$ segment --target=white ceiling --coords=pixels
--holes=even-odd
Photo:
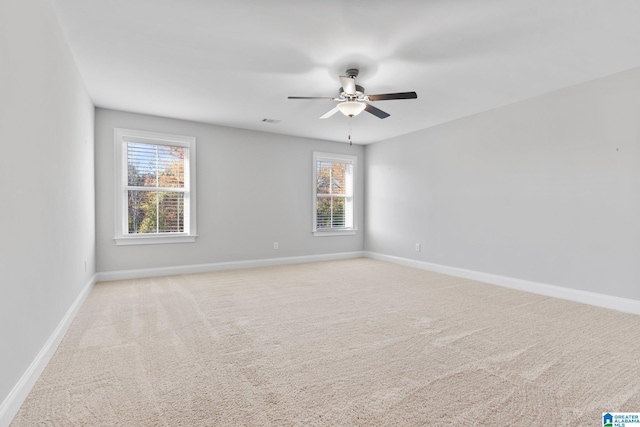
[[[640,0],[331,0],[317,1],[273,0],[52,0],[92,100],[96,106],[255,130],[345,142],[352,126],[353,143],[371,143],[505,105],[554,90],[640,66]],[[348,68],[360,68],[357,84],[364,86],[367,94],[417,91],[417,100],[378,101],[373,104],[392,115],[383,121],[365,112],[351,120],[339,113],[326,120],[317,119],[336,104],[329,100],[287,100],[287,96],[335,96],[340,88],[339,77]],[[264,118],[282,120],[276,124],[263,123]]]

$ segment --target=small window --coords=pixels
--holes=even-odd
[[[116,161],[116,197],[115,240],[118,245],[190,242],[195,241],[195,138],[123,129],[114,129]]]
[[[355,156],[322,153],[315,152],[313,158],[313,187],[314,191],[313,222],[313,229],[314,235],[319,236],[354,234],[357,230],[354,217],[356,160]]]

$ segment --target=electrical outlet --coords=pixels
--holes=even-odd
[[[273,248],[277,250],[278,248],[279,250],[279,244],[278,242],[274,242],[273,244]]]
[[[416,243],[415,246],[415,250],[416,252],[420,252],[421,250],[421,245],[420,243]]]

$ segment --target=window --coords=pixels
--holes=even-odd
[[[115,242],[119,245],[192,242],[196,239],[195,207],[195,157],[196,143],[195,138],[123,129],[114,129],[116,177],[115,214]]]
[[[313,229],[314,235],[319,236],[354,234],[357,230],[354,218],[354,195],[356,168],[356,156],[321,153],[316,152],[313,156],[314,184]]]

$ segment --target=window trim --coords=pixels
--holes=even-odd
[[[357,205],[357,156],[342,154],[318,152],[313,152],[312,177],[312,232],[315,237],[335,236],[356,235],[358,230],[357,217],[356,211]],[[317,161],[346,162],[352,163],[353,175],[352,216],[353,225],[351,228],[337,229],[317,229]]]
[[[114,166],[115,170],[114,201],[114,240],[117,245],[131,245],[177,243],[186,243],[195,242],[197,236],[196,227],[196,138],[194,137],[135,130],[118,128],[114,128]],[[127,151],[125,147],[126,143],[134,141],[162,145],[169,145],[187,147],[189,155],[185,159],[185,176],[188,176],[188,183],[185,183],[185,227],[188,231],[181,233],[168,233],[156,234],[150,233],[131,235],[126,232],[125,228],[128,223],[126,219],[127,213],[126,209],[127,205]]]

